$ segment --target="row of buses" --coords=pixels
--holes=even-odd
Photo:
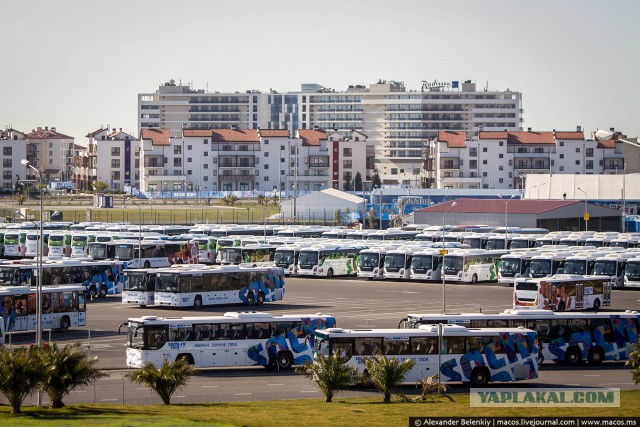
[[[546,361],[576,365],[587,362],[589,366],[596,366],[606,361],[627,361],[640,332],[640,315],[636,312],[582,313],[557,313],[546,310],[507,310],[503,313],[429,314],[410,314],[400,321],[397,329],[346,329],[338,327],[335,317],[323,314],[280,315],[258,312],[230,312],[222,316],[166,318],[151,316],[129,319],[126,361],[127,367],[138,368],[149,362],[159,365],[165,360],[185,360],[197,367],[268,366],[268,348],[275,347],[278,366],[283,369],[312,360],[315,354],[337,355],[340,361],[365,372],[365,360],[374,355],[414,360],[416,364],[404,381],[412,383],[434,374],[440,374],[443,381],[460,381],[482,386],[490,382],[518,381],[537,378],[539,365]]]

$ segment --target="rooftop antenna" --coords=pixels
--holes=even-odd
[[[486,84],[484,90],[486,93],[488,90],[488,81],[487,79]]]

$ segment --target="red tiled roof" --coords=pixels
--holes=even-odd
[[[65,135],[59,132],[50,129],[48,130],[44,129],[40,129],[33,132],[27,134],[27,139],[74,139],[74,137]]]
[[[610,139],[609,140],[599,141],[598,142],[598,148],[608,148],[612,149],[615,148],[616,140]]]
[[[312,146],[321,146],[320,141],[328,139],[326,132],[323,130],[300,129],[297,131],[299,139],[302,139],[303,145]]]
[[[529,131],[525,132],[519,131],[509,131],[505,132],[480,132],[479,137],[481,139],[507,139],[507,144],[555,144],[553,132],[541,132]]]
[[[450,148],[464,148],[466,145],[466,132],[462,131],[461,132],[455,131],[438,131],[438,142],[446,142]]]
[[[144,128],[141,130],[140,137],[141,140],[147,139],[152,141],[152,145],[159,146],[166,146],[170,145],[170,130],[167,128],[160,129],[152,128]]]
[[[557,132],[556,133],[556,140],[584,140],[584,133],[580,131],[580,132],[576,131],[568,132],[559,131]]]
[[[453,201],[446,202],[427,208],[418,210],[417,212],[443,212],[447,211],[450,213],[456,212],[461,213],[505,213],[505,202],[507,199],[470,199],[462,198],[455,201],[458,205],[451,207]],[[579,200],[530,200],[510,199],[508,206],[508,214],[538,214],[563,207],[583,202]]]
[[[258,132],[261,137],[289,137],[289,131],[286,129],[259,129]]]
[[[259,143],[259,139],[257,130],[255,129],[233,130],[231,129],[212,129],[211,134],[212,142],[244,142]]]
[[[212,133],[212,129],[183,129],[183,136],[186,137],[210,137]]]
[[[75,144],[74,145],[74,150],[86,150],[86,147],[81,145]]]
[[[94,131],[87,134],[86,137],[89,138],[93,137],[98,134],[109,129],[104,128],[100,128],[100,129]]]

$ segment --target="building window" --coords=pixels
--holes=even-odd
[[[343,160],[343,168],[352,168],[352,160]]]
[[[208,169],[208,164],[206,163],[203,165],[204,169]]]
[[[12,178],[12,172],[10,171],[3,171],[3,179],[6,180],[11,180]]]
[[[187,145],[187,149],[188,151],[192,150],[192,145]]]
[[[120,159],[112,159],[111,162],[111,167],[114,168],[119,168],[120,166]]]
[[[204,144],[207,145],[208,143],[208,139],[204,139]]]
[[[498,182],[499,180],[499,183],[503,183],[503,178],[499,178]]]
[[[576,165],[580,165],[580,160],[576,160],[575,163]]]
[[[266,182],[270,181],[269,180],[269,177],[268,176],[264,176],[263,180]]]
[[[503,166],[499,166],[499,170],[502,171],[504,170]]]
[[[477,169],[477,160],[470,160],[469,167],[471,169]]]
[[[488,176],[487,172],[483,172],[483,177],[487,177]]]
[[[488,161],[487,160],[483,160],[483,165],[487,165]]]
[[[504,141],[499,141],[499,146],[503,146],[504,145]]]
[[[208,151],[204,151],[204,157],[208,157]]]
[[[3,147],[3,155],[12,155],[12,147]]]
[[[207,182],[208,180],[208,176],[205,175],[203,178],[203,181]]]
[[[559,155],[560,159],[564,159],[564,154],[561,154]]]
[[[391,168],[391,174],[393,175],[397,175],[398,173],[398,169],[396,168]]]
[[[114,156],[120,156],[120,147],[112,147],[111,150],[111,155]]]
[[[190,156],[188,159],[187,157],[187,162],[190,163],[192,162],[192,158]]]
[[[118,171],[114,171],[112,175],[112,180],[120,180],[120,172]]]
[[[499,155],[499,158],[503,158],[503,154],[501,152]]]
[[[580,147],[577,147],[576,150],[577,153],[581,152],[580,151]]]
[[[564,146],[564,141],[559,141],[559,145],[562,146]]]
[[[269,169],[269,165],[267,164],[265,164],[264,167],[265,170]]]
[[[285,158],[280,158],[280,162],[283,163],[285,163]]]
[[[12,166],[12,159],[3,159],[3,167],[6,168],[11,168]]]
[[[192,170],[187,170],[187,175],[192,175]]]
[[[472,157],[476,157],[477,155],[477,147],[470,147],[469,150],[469,156]]]
[[[593,169],[593,160],[587,160],[586,162],[586,166],[585,166],[587,170]]]
[[[264,157],[269,157],[269,152],[264,152]]]
[[[592,148],[586,148],[586,157],[593,157],[594,155],[594,149]]]
[[[351,157],[352,155],[352,148],[344,148],[343,151],[343,156],[346,157]]]
[[[560,171],[564,171],[564,166],[560,166],[559,169]]]
[[[269,140],[266,140],[265,138],[264,143],[266,145],[270,144],[269,143]]]
[[[174,158],[174,167],[181,167],[182,165],[181,158]]]
[[[181,146],[177,146],[179,145],[175,146],[174,147],[174,154],[180,154],[182,153]]]
[[[483,152],[487,152],[488,151],[487,147],[483,147]]]
[[[283,151],[285,150],[285,146],[283,145],[282,144],[280,148],[282,152]]]

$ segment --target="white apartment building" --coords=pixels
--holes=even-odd
[[[169,81],[152,93],[138,94],[138,120],[140,128],[169,129],[171,137],[180,137],[183,129],[281,129],[324,130],[331,134],[336,132],[349,139],[354,131],[367,135],[366,167],[362,179],[368,182],[376,171],[386,185],[400,184],[418,186],[429,186],[436,177],[427,175],[422,165],[430,159],[429,141],[435,138],[440,130],[465,131],[476,135],[478,131],[521,130],[522,114],[522,95],[517,91],[478,91],[472,81],[423,83],[421,90],[407,90],[403,82],[380,81],[367,87],[360,85],[351,86],[345,91],[339,92],[314,84],[303,84],[301,92],[278,93],[272,90],[268,93],[252,90],[241,92],[210,92]]]
[[[21,164],[21,160],[27,158],[26,153],[27,149],[26,140],[26,134],[25,134],[9,127],[0,132],[0,148],[2,155],[2,163],[1,188],[1,192],[12,192],[15,187],[16,181],[26,178],[26,168]]]
[[[433,164],[437,178],[437,188],[474,189],[524,189],[524,181],[529,174],[600,174],[622,172],[624,168],[624,160],[622,152],[622,144],[613,140],[599,141],[585,139],[584,133],[579,126],[576,131],[554,131],[539,132],[529,129],[525,132],[519,131],[502,131],[482,132],[476,137],[471,137],[466,132],[454,131],[440,131],[436,140],[436,160]]]
[[[73,173],[73,161],[75,145],[73,137],[65,135],[57,131],[55,127],[39,127],[26,135],[26,142],[27,146],[26,159],[35,167],[41,171],[44,180],[52,180],[57,179],[62,181],[71,180]],[[31,172],[27,172],[28,177],[36,176]]]

